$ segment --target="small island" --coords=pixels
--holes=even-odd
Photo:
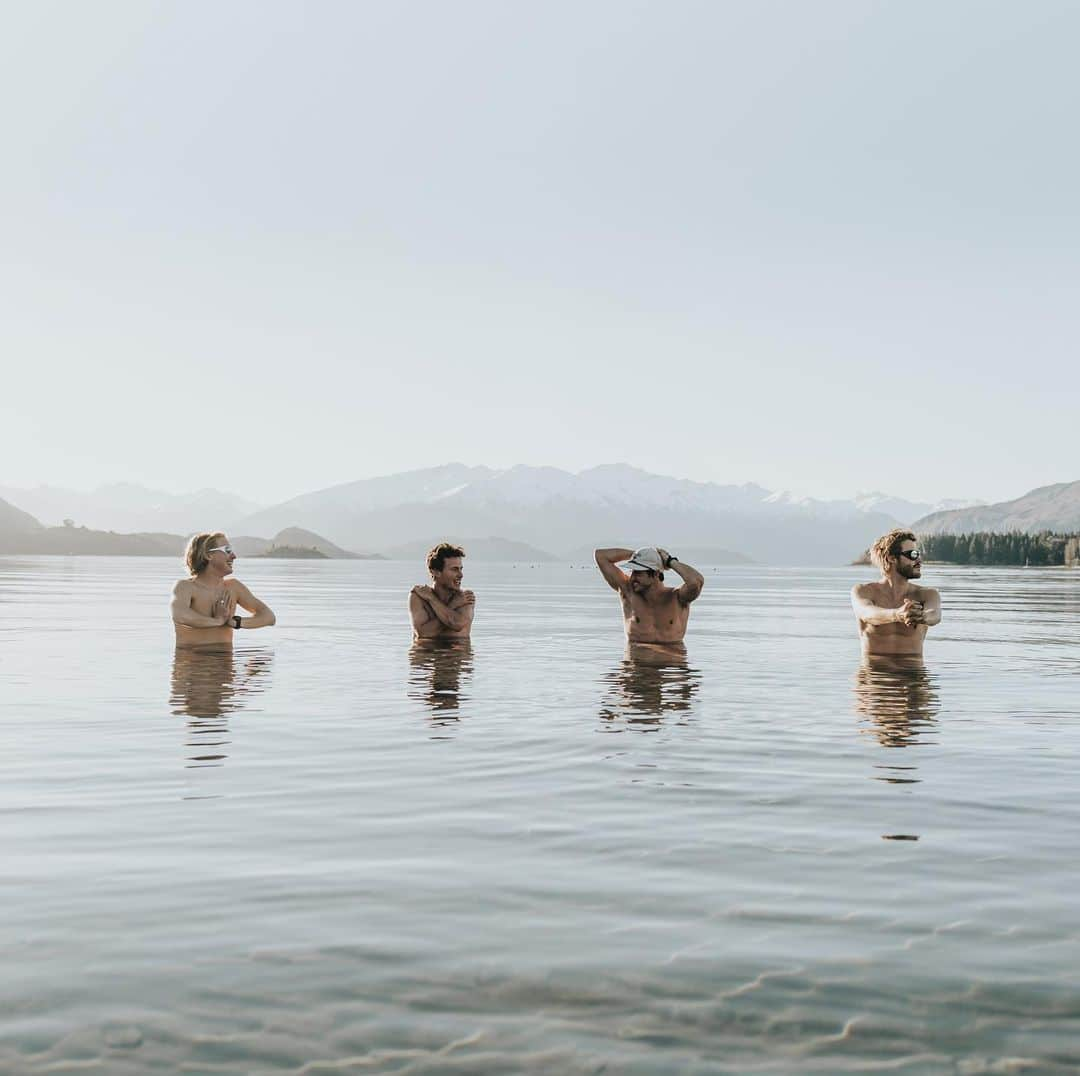
[[[249,559],[270,558],[293,559],[331,559],[326,553],[314,547],[303,547],[282,545],[280,546],[273,546],[268,550],[255,554]]]

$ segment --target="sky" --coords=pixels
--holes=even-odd
[[[1080,479],[1074,433],[1080,386],[1078,90],[1079,5],[1051,0],[652,2],[617,0],[334,2],[99,0],[94,4],[6,3],[0,53],[0,362],[0,485],[138,483],[177,492],[213,485],[267,503],[346,481],[449,462],[582,468],[619,460],[668,475],[838,497],[873,488],[915,500],[1008,499],[1042,484]]]

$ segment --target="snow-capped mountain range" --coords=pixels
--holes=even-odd
[[[883,531],[933,512],[978,502],[915,503],[881,493],[860,493],[850,500],[820,500],[753,484],[721,484],[661,476],[624,464],[607,464],[575,473],[551,467],[515,466],[504,470],[455,464],[362,480],[308,493],[264,509],[234,494],[209,489],[186,495],[172,495],[129,484],[106,485],[89,494],[44,487],[28,491],[0,487],[0,498],[54,526],[69,518],[79,525],[122,531],[170,531],[178,534],[219,527],[235,535],[272,535],[294,525],[318,532],[343,547],[378,551],[441,538],[493,537],[527,543],[561,557],[596,544],[644,544],[725,549],[768,563],[846,563]]]
[[[925,514],[935,506],[903,501],[880,493],[864,494],[850,500],[825,501],[774,492],[753,483],[724,485],[656,475],[624,464],[608,464],[574,473],[551,467],[517,466],[500,470],[457,463],[350,483],[306,494],[253,514],[237,524],[245,533],[272,533],[287,525],[303,525],[351,548],[380,549],[429,538],[491,535],[526,542],[562,556],[589,544],[641,543],[715,547],[740,552],[758,560],[779,563],[842,563],[856,555],[882,531]]]

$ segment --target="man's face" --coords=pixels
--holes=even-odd
[[[907,579],[917,579],[921,577],[921,560],[912,558],[904,555],[918,548],[916,542],[905,539],[902,543],[895,559],[896,569],[901,576]]]
[[[653,587],[656,583],[657,579],[657,573],[650,571],[638,571],[631,572],[629,586],[634,593],[643,594]]]
[[[223,575],[228,575],[232,573],[234,563],[236,559],[236,555],[227,536],[223,536],[215,540],[210,548],[215,551],[208,553],[208,559],[211,565]]]
[[[463,577],[463,563],[461,557],[449,557],[444,560],[442,571],[432,571],[432,577],[435,584],[454,591],[460,591]]]

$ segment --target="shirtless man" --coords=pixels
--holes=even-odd
[[[171,613],[175,627],[177,647],[202,646],[231,647],[235,630],[272,626],[276,621],[275,615],[267,605],[255,597],[245,585],[235,578],[230,578],[236,556],[224,534],[217,532],[194,535],[189,542],[184,558],[191,576],[177,582],[173,590]],[[251,613],[248,618],[237,615],[237,605]]]
[[[680,647],[689,621],[689,605],[700,595],[704,582],[703,575],[660,548],[642,548],[635,552],[625,548],[595,549],[595,560],[605,580],[619,595],[622,605],[626,636],[629,644],[649,644]],[[677,589],[664,586],[664,569],[673,570],[684,582]],[[625,562],[631,574],[624,574],[618,565]]]
[[[433,585],[416,585],[409,593],[409,611],[416,640],[456,638],[468,640],[475,611],[475,594],[462,588],[464,550],[445,542],[432,547],[427,556],[427,566]]]
[[[917,547],[914,533],[899,527],[877,540],[870,549],[870,559],[882,572],[880,581],[854,585],[851,594],[851,602],[858,621],[863,655],[921,655],[927,629],[941,621],[941,599],[937,590],[920,586],[912,581],[921,578],[921,554]]]

